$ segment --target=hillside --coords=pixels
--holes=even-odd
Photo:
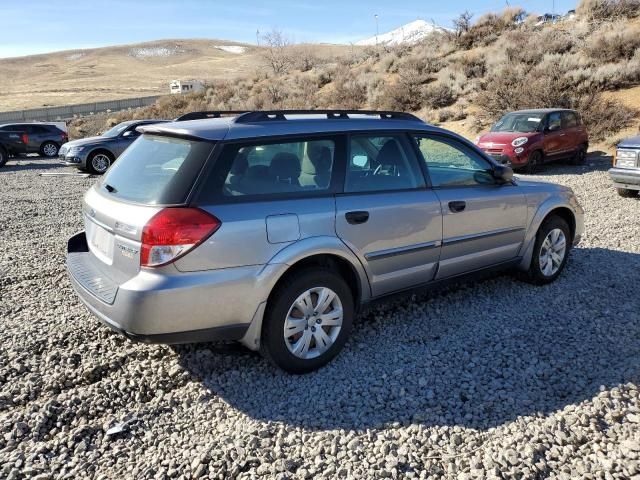
[[[176,79],[202,79],[207,81],[249,76],[263,64],[256,47],[222,40],[180,40],[159,41],[94,49],[68,51],[14,58],[0,59],[0,111],[14,110],[81,103],[95,101],[163,94],[168,93],[170,81]],[[321,57],[329,57],[345,51],[347,46],[313,45],[314,52]]]

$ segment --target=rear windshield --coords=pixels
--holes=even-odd
[[[197,176],[213,147],[213,143],[150,135],[145,134],[139,137],[118,159],[105,175],[100,184],[102,190],[115,197],[128,201],[145,204],[180,204],[184,202]]]

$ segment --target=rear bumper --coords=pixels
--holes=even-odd
[[[633,169],[613,168],[609,170],[609,174],[613,182],[615,187],[619,188],[623,188],[635,190],[640,190],[640,169]]]
[[[68,243],[67,268],[71,282],[80,299],[95,316],[106,325],[132,339],[149,343],[189,343],[219,340],[240,340],[245,334],[260,304],[268,295],[258,285],[258,274],[265,271],[261,266],[242,267],[203,272],[171,273],[142,270],[132,278],[119,281],[110,277],[106,266],[89,251],[84,231],[71,238]]]

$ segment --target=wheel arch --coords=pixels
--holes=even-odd
[[[277,253],[265,267],[263,271],[264,278],[259,278],[258,283],[262,285],[267,293],[266,297],[258,306],[250,325],[245,335],[241,340],[244,345],[253,350],[259,350],[263,318],[267,305],[278,286],[290,276],[303,269],[316,266],[328,267],[336,270],[345,280],[354,295],[354,304],[357,309],[371,299],[371,291],[369,281],[364,268],[356,256],[336,237],[314,237],[293,243]]]
[[[522,260],[518,265],[518,269],[525,271],[528,269],[533,254],[533,250],[537,233],[540,227],[545,220],[554,215],[558,216],[567,222],[569,226],[571,235],[570,246],[575,238],[577,227],[577,220],[574,212],[561,198],[555,197],[551,197],[540,206],[528,227],[524,242],[521,250]]]

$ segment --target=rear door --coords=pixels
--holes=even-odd
[[[562,128],[564,135],[564,140],[565,146],[564,153],[568,154],[575,152],[582,143],[581,127],[579,123],[577,115],[571,111],[564,111],[561,113],[562,121]]]
[[[335,237],[335,193],[339,182],[335,175],[335,165],[345,143],[339,136],[325,135],[303,135],[272,139],[245,140],[226,143],[212,170],[203,181],[194,203],[217,217],[223,224],[211,239],[175,263],[181,271],[198,271],[234,267],[263,265],[269,262],[277,253],[296,242],[314,237]]]
[[[527,214],[526,200],[517,185],[499,185],[491,174],[492,165],[471,147],[456,139],[445,135],[415,134],[413,137],[426,164],[432,186],[441,204],[442,212],[443,241],[439,267],[436,278],[441,279],[480,269],[515,259],[524,239]]]
[[[566,144],[566,134],[562,128],[562,117],[561,112],[553,112],[547,115],[546,124],[544,132],[544,146],[545,160],[552,160],[560,157],[567,151]]]
[[[406,135],[377,133],[366,135],[353,135],[349,136],[344,192],[336,197],[336,233],[360,259],[368,274],[373,296],[379,296],[433,280],[439,256],[442,233],[442,215],[439,201],[434,192],[425,188],[424,177]]]

